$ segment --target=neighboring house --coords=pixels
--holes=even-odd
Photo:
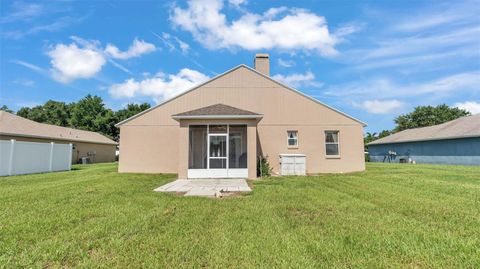
[[[259,155],[267,156],[274,174],[302,174],[331,173],[361,171],[365,169],[363,149],[363,131],[364,123],[279,82],[272,79],[269,75],[269,58],[267,54],[257,54],[253,69],[244,65],[240,65],[188,91],[117,124],[120,128],[120,149],[119,172],[165,173],[178,173],[178,178],[242,177],[255,178],[257,159]],[[281,154],[284,160],[280,163]]]
[[[82,157],[88,157],[91,163],[108,162],[115,162],[115,151],[117,146],[116,142],[98,133],[41,123],[36,122],[4,111],[0,111],[0,140],[9,140],[13,139],[18,141],[37,142],[51,142],[63,144],[73,143],[72,158],[72,163],[76,163],[80,162]]]
[[[468,116],[434,126],[419,128],[405,130],[377,140],[368,144],[370,159],[373,162],[409,162],[422,163],[445,164],[480,165],[480,114]]]

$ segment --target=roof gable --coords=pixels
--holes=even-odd
[[[155,109],[189,93],[196,90],[201,88],[206,85],[215,81],[241,68],[244,68],[250,72],[262,77],[264,79],[274,83],[305,98],[314,102],[317,104],[322,106],[341,115],[354,121],[360,124],[364,126],[367,124],[353,117],[330,106],[314,98],[303,93],[280,82],[275,80],[270,77],[263,74],[248,66],[241,64],[209,80],[186,91],[152,107],[129,118],[114,125],[118,127],[120,126]]]

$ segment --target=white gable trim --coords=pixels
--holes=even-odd
[[[192,88],[182,93],[164,101],[127,119],[120,122],[114,126],[118,127],[142,115],[182,96],[203,86],[215,80],[236,70],[242,67],[244,67],[253,72],[280,85],[281,86],[313,101],[328,108],[361,124],[365,127],[368,124],[355,118],[328,105],[300,91],[288,86],[269,77],[244,64],[241,64],[223,73],[216,76],[211,79]]]
[[[278,84],[283,87],[311,100],[323,106],[351,119],[360,123],[364,126],[364,127],[368,125],[366,123],[347,114],[324,103],[300,91],[296,89],[291,87],[271,78],[271,77],[265,75],[250,67],[244,65],[246,68]]]

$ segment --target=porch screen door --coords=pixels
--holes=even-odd
[[[228,163],[227,155],[228,151],[227,134],[213,134],[208,134],[209,142],[208,141],[209,149],[209,156],[208,160],[209,174],[210,177],[227,177],[228,175],[227,171]]]

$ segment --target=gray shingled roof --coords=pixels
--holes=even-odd
[[[222,104],[213,105],[185,112],[173,115],[171,116],[174,118],[202,117],[203,116],[242,116],[259,117],[262,115],[260,114],[226,105]]]
[[[4,111],[0,111],[0,134],[5,135],[42,138],[63,140],[72,141],[77,141],[94,143],[109,144],[116,145],[116,142],[98,133],[53,125],[36,122],[10,113]]]
[[[419,141],[437,140],[472,137],[480,137],[480,113],[475,115],[464,117],[441,124],[427,127],[411,129],[405,130],[380,139],[373,141],[367,145],[397,143]]]

